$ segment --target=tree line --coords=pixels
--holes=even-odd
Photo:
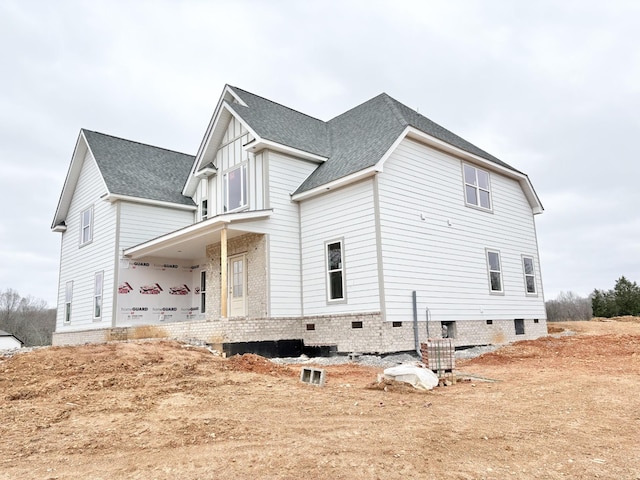
[[[25,346],[51,345],[52,333],[55,329],[56,310],[48,307],[45,301],[31,296],[23,297],[13,289],[0,290],[0,329],[12,334],[23,342]]]

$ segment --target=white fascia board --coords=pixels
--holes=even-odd
[[[187,240],[196,238],[216,232],[225,226],[233,223],[245,221],[256,220],[270,217],[273,211],[271,210],[260,210],[219,215],[209,219],[183,228],[127,249],[123,253],[125,257],[138,257],[151,255],[156,251],[160,249],[179,244]]]
[[[373,166],[353,173],[333,181],[303,192],[297,194],[293,194],[290,198],[294,201],[299,201],[311,198],[331,190],[334,190],[361,180],[375,175],[380,171],[377,166]]]
[[[319,164],[327,161],[327,157],[322,156],[301,150],[282,144],[261,138],[254,135],[255,140],[243,146],[244,149],[252,153],[256,153],[263,149],[267,149],[293,156],[306,160],[312,161]]]
[[[224,98],[227,91],[227,86],[218,104],[194,161],[192,169],[183,189],[182,194],[191,197],[194,195],[197,185],[198,171],[203,161],[205,155],[209,150],[210,145],[215,132],[218,128],[223,111],[226,111],[244,125],[251,135],[258,137],[255,132],[232,107]],[[229,90],[228,93],[236,98],[236,94]]]
[[[88,143],[85,137],[82,128],[77,139],[69,166],[51,227],[53,229],[59,224],[65,220],[67,215],[76,186],[81,172],[83,160],[88,150]]]
[[[180,210],[195,211],[199,208],[195,205],[188,205],[156,200],[117,194],[109,194],[102,196],[103,200],[113,203],[116,201],[124,201],[163,207],[176,209]]]
[[[402,140],[407,137],[421,142],[462,159],[466,160],[497,172],[507,177],[517,180],[520,184],[534,214],[542,213],[544,209],[527,175],[507,168],[474,154],[468,152],[425,133],[413,127],[409,126],[394,144],[394,148],[399,143],[398,140]],[[380,163],[385,161],[391,153],[392,149],[381,159]]]

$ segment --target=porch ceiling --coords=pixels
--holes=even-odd
[[[227,240],[248,233],[266,233],[264,223],[258,221],[268,219],[271,215],[273,210],[261,210],[257,211],[234,213],[220,215],[151,240],[127,249],[123,253],[126,258],[135,259],[146,257],[156,257],[178,259],[198,259],[206,256],[206,246],[220,242],[221,235],[220,233],[223,228],[227,228]]]

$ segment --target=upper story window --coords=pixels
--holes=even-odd
[[[345,299],[344,282],[343,246],[342,240],[334,242],[328,243],[326,245],[327,271],[327,298],[329,302]]]
[[[224,212],[230,212],[247,206],[247,165],[244,164],[224,174],[223,182]]]
[[[503,284],[501,263],[500,254],[498,251],[488,250],[486,251],[487,259],[487,263],[489,279],[490,293],[504,293]]]
[[[92,241],[93,237],[93,206],[92,206],[85,210],[81,214],[81,232],[80,245],[83,245]]]
[[[465,191],[465,198],[466,204],[489,210],[491,210],[491,196],[489,176],[488,172],[467,164],[463,164]]]
[[[530,295],[534,295],[537,293],[536,286],[536,282],[534,265],[534,261],[533,257],[526,256],[522,256],[523,266],[523,270],[525,282],[525,289],[526,293]]]
[[[205,199],[201,201],[201,220],[206,220],[208,216],[208,203],[207,199]]]

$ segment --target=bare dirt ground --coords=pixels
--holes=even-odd
[[[458,362],[460,372],[495,380],[491,382],[475,379],[423,393],[389,384],[387,390],[370,388],[381,370],[352,364],[327,366],[327,384],[322,388],[298,382],[300,366],[281,366],[251,355],[222,360],[206,350],[167,341],[129,342],[77,347],[50,347],[0,360],[0,479],[176,479],[343,479],[552,479],[567,478],[640,479],[640,322],[625,321],[552,323],[552,329],[572,329],[577,335],[520,342],[477,358]]]

